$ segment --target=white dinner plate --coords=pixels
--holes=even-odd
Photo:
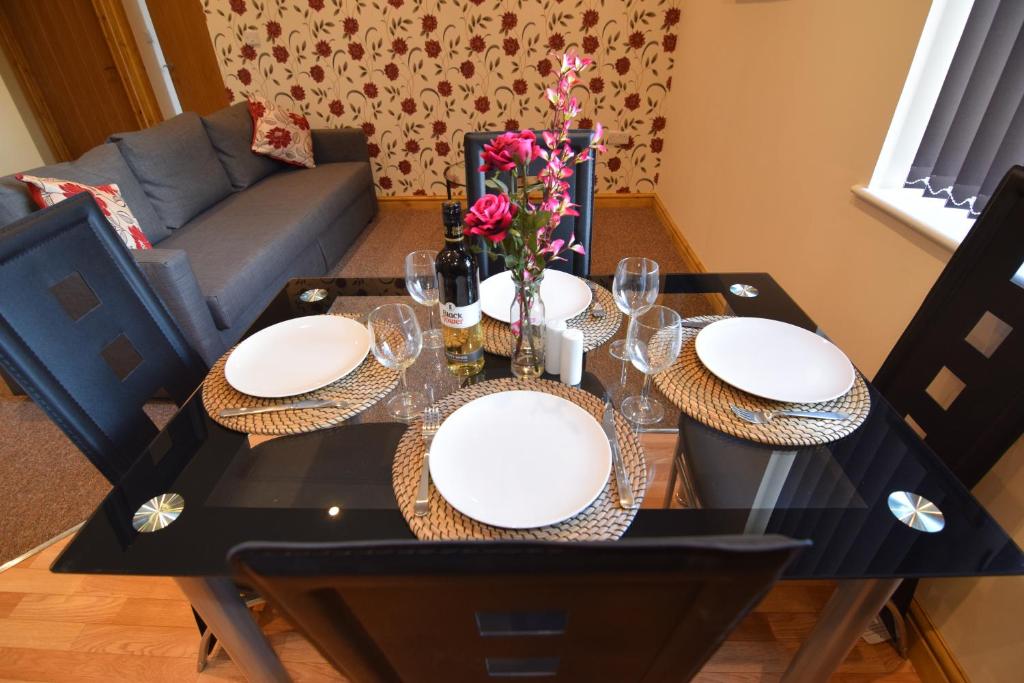
[[[696,353],[703,364],[715,375],[729,384],[749,393],[772,400],[795,403],[813,403],[833,400],[849,391],[855,379],[855,371],[847,356],[831,342],[805,329],[775,320],[747,317],[737,317],[714,322],[700,331],[696,339]]]
[[[564,320],[574,317],[587,309],[591,302],[592,292],[583,279],[562,271],[546,270],[541,285],[541,296],[545,306],[547,320]],[[510,323],[510,312],[515,293],[510,271],[504,271],[490,277],[480,284],[481,309],[485,315],[505,323]]]
[[[239,344],[226,361],[224,371],[228,383],[239,392],[258,397],[276,398],[296,395],[315,390],[342,378],[359,366],[366,357],[370,348],[370,334],[367,328],[355,320],[336,315],[318,315],[291,319],[263,329]]]
[[[541,392],[513,391],[487,395],[467,403],[446,419],[435,436],[429,458],[430,474],[437,490],[456,509],[475,520],[497,527],[519,529],[539,527],[557,523],[575,516],[594,501],[607,484],[611,466],[611,450],[601,426],[589,413],[565,399]]]

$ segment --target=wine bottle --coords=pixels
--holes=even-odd
[[[478,374],[484,367],[483,336],[479,290],[479,270],[475,257],[468,249],[464,241],[461,203],[455,201],[443,202],[442,211],[445,233],[445,248],[439,252],[436,261],[440,314],[442,326],[447,366],[451,372],[460,377],[468,377]]]

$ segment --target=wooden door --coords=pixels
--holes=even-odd
[[[92,0],[1,0],[0,5],[5,45],[22,83],[32,92],[28,93],[54,155],[63,160],[76,158],[89,149],[104,142],[114,132],[139,129],[140,124],[96,12]]]
[[[226,106],[229,102],[212,42],[210,38],[201,0],[147,0],[147,5],[165,61],[183,111],[194,111],[201,115],[206,115]]]

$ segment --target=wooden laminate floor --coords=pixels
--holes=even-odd
[[[61,541],[0,574],[0,681],[73,681],[170,683],[230,681],[244,680],[227,655],[220,651],[201,675],[195,671],[198,636],[188,603],[170,578],[53,574],[47,568],[67,542]],[[732,635],[698,677],[699,683],[775,683],[834,588],[829,582],[786,582],[778,585]],[[835,683],[919,683],[918,677],[909,661],[900,660],[890,643],[869,645],[861,641],[831,680]],[[266,627],[269,639],[295,681],[344,681],[299,634],[281,619],[273,619]],[[657,464],[646,504],[659,505],[663,495],[674,436],[646,435],[643,440],[650,461]]]

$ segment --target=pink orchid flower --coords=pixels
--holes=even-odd
[[[536,280],[547,263],[564,259],[562,254],[568,251],[585,254],[584,246],[571,237],[567,240],[552,237],[564,217],[579,216],[579,206],[571,201],[567,179],[572,177],[574,165],[592,160],[595,154],[605,152],[605,128],[597,122],[589,145],[576,153],[570,143],[570,130],[583,109],[580,99],[571,93],[583,83],[579,73],[593,65],[593,60],[571,49],[559,56],[554,55],[560,66],[554,85],[543,92],[551,105],[553,115],[549,128],[541,132],[539,141],[531,131],[509,132],[497,137],[483,149],[481,170],[512,174],[508,194],[486,195],[472,206],[466,218],[467,233],[486,237],[502,251],[515,276],[526,283]],[[545,163],[537,175],[537,185],[528,184],[529,164],[538,158]],[[539,189],[541,197],[538,201],[531,195]],[[538,212],[544,215],[531,220]]]

